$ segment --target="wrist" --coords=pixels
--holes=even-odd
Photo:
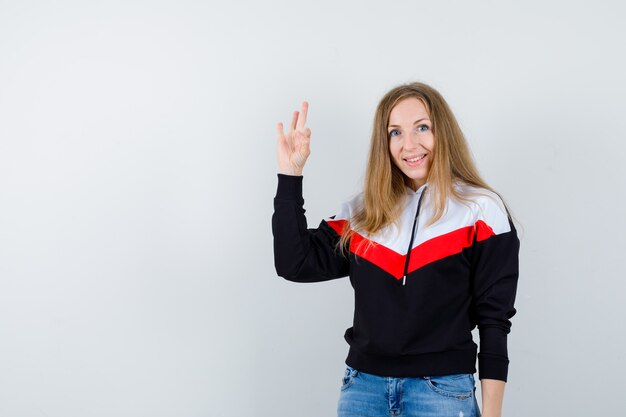
[[[278,171],[279,174],[287,175],[292,176],[302,176],[302,170],[300,169],[291,168],[289,169],[283,169],[279,168]]]

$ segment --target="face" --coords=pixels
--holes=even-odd
[[[390,154],[394,163],[410,180],[413,190],[416,190],[426,182],[432,160],[435,140],[432,130],[432,124],[425,106],[419,99],[412,97],[400,101],[391,111],[387,130],[389,141]]]

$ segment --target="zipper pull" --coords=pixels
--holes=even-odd
[[[404,287],[406,280],[406,275],[404,275],[403,278],[403,284],[402,284]]]

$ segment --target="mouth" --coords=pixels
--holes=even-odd
[[[420,155],[411,155],[410,158],[404,158],[404,161],[410,166],[417,166],[423,163],[424,159],[426,158],[427,154],[422,154]]]

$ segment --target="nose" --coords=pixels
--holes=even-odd
[[[404,140],[404,148],[407,149],[414,149],[418,147],[420,142],[419,140],[419,136],[414,132],[410,132],[405,135]]]

